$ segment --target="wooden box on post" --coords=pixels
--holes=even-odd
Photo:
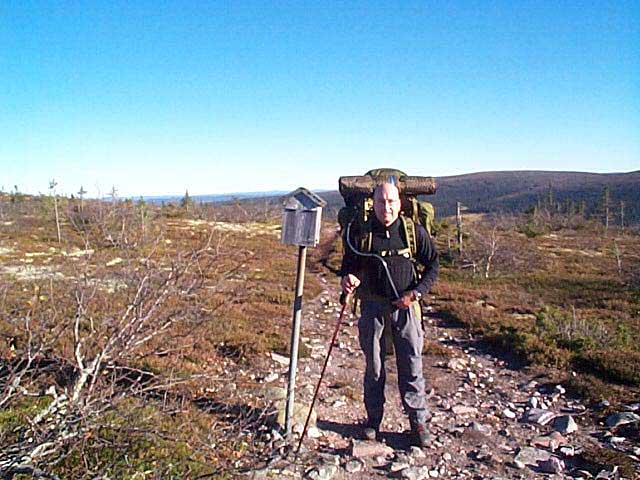
[[[284,200],[283,218],[282,225],[282,243],[301,246],[308,246],[315,247],[319,242],[321,222],[322,209],[327,203],[320,197],[306,188],[300,187],[286,196]]]

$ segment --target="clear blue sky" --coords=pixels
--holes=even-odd
[[[397,2],[311,1],[53,1],[4,0],[0,4],[0,186],[33,193],[46,192],[50,178],[56,178],[61,192],[74,193],[83,185],[92,195],[105,194],[114,184],[122,195],[193,194],[294,189],[299,186],[336,189],[339,175],[360,174],[373,167],[393,166],[417,175],[442,176],[479,171],[532,169],[606,172],[640,170],[640,1],[403,1]]]

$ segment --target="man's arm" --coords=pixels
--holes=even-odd
[[[415,290],[422,295],[426,295],[430,290],[436,281],[439,270],[439,256],[433,240],[426,230],[420,225],[416,225],[417,250],[416,257],[417,261],[425,267],[422,277]]]
[[[342,276],[341,285],[343,292],[350,294],[354,292],[361,282],[357,275],[360,268],[358,256],[345,244],[344,247],[344,254],[340,271],[340,276]],[[350,241],[354,244],[353,234]]]

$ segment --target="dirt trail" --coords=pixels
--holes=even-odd
[[[382,426],[383,441],[373,446],[388,445],[387,455],[371,455],[358,451],[353,455],[353,445],[368,447],[370,443],[358,443],[361,434],[359,424],[365,417],[361,389],[364,361],[357,340],[357,319],[349,313],[339,334],[317,403],[319,438],[305,438],[304,449],[296,464],[273,465],[253,478],[325,478],[342,479],[393,478],[457,478],[461,479],[500,478],[579,478],[575,455],[585,446],[598,444],[587,409],[578,401],[567,398],[562,387],[548,381],[544,374],[527,369],[483,350],[482,344],[469,337],[467,331],[449,323],[438,314],[438,299],[432,297],[424,319],[426,344],[436,345],[439,355],[424,354],[424,374],[430,391],[429,402],[433,417],[428,427],[434,439],[430,448],[411,448],[408,421],[402,410],[397,388],[395,358],[387,358],[387,378],[385,414]],[[337,283],[334,277],[321,278],[327,288],[317,299],[304,305],[302,340],[310,349],[311,356],[300,360],[296,401],[309,406],[339,311]],[[577,422],[578,430],[572,433],[553,434],[552,421],[543,425],[533,419],[526,420],[527,412],[544,413],[545,409],[557,416],[570,415]],[[542,458],[528,459],[526,454],[548,456],[552,454],[565,463],[564,473],[548,474],[541,470],[554,468],[553,463]],[[527,448],[533,444],[536,450]]]

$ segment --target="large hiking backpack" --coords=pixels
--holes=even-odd
[[[391,181],[399,188],[401,203],[401,210],[400,215],[411,258],[415,257],[417,246],[415,230],[415,223],[420,224],[432,235],[435,211],[431,203],[418,200],[417,195],[422,194],[435,194],[436,186],[435,181],[430,177],[409,176],[399,170],[386,168],[369,170],[364,176],[344,176],[339,178],[339,189],[345,203],[338,213],[338,219],[343,236],[343,246],[347,249],[345,236],[349,225],[357,231],[360,243],[357,247],[361,252],[368,253],[371,247],[372,232],[368,226],[374,215],[373,204],[373,193],[376,186],[381,183]]]

